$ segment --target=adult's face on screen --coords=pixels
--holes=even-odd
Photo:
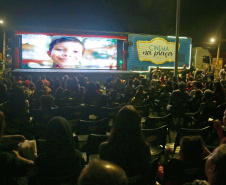
[[[52,50],[47,52],[53,61],[53,66],[58,67],[68,67],[76,65],[80,65],[80,62],[83,56],[83,46],[80,44],[81,43],[68,41],[69,42],[62,42],[55,45],[54,46]]]

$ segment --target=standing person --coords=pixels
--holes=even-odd
[[[54,37],[49,46],[49,51],[47,51],[48,56],[52,59],[54,68],[77,68],[81,66],[81,61],[83,57],[85,50],[85,48],[82,42],[78,39],[74,37],[56,37],[55,39]]]
[[[159,68],[158,66],[156,69],[155,69],[151,72],[153,77],[155,75],[156,75],[158,80],[161,76],[162,74],[162,73],[160,69]]]
[[[223,68],[223,69],[220,70],[219,74],[220,80],[226,80],[226,63]]]
[[[183,65],[183,69],[181,71],[181,76],[183,81],[186,81],[187,74],[187,70],[186,65]]]
[[[206,80],[210,79],[212,82],[214,79],[214,68],[213,70],[210,64],[207,69],[202,72],[203,77],[207,79]]]
[[[141,131],[140,122],[140,118],[139,114],[135,108],[131,105],[127,105],[120,109],[117,115],[110,134],[108,141],[101,144],[100,149],[100,158],[114,163],[120,166],[126,173],[128,177],[140,176],[145,177],[141,179],[144,181],[150,180],[150,174],[147,174],[149,171],[151,159],[151,156],[149,148],[146,143],[142,135]]]

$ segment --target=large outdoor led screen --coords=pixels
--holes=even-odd
[[[35,34],[22,34],[22,68],[59,68],[82,69],[117,69],[117,39],[106,38],[90,37],[59,36],[51,36]]]

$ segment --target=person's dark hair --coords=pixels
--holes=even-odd
[[[49,95],[44,95],[40,98],[41,106],[42,108],[49,109],[53,107],[54,105],[55,98],[53,96]]]
[[[207,100],[211,99],[213,95],[212,91],[208,89],[204,91],[204,98]]]
[[[70,155],[70,153],[75,151],[74,147],[74,143],[72,130],[70,125],[68,121],[62,117],[57,116],[55,117],[54,117],[48,122],[46,130],[46,135],[45,139],[46,141],[44,149],[47,153],[57,153],[58,156],[64,156]]]
[[[130,143],[135,146],[138,145],[144,145],[145,143],[144,139],[141,132],[140,121],[141,121],[140,118],[138,111],[131,105],[127,105],[122,108],[121,108],[117,114],[116,118],[113,125],[109,139],[109,143]]]
[[[201,90],[199,89],[196,90],[194,95],[196,96],[194,97],[200,98],[204,95],[203,94]]]
[[[175,76],[173,76],[172,80],[173,82],[177,82],[177,77]]]
[[[53,38],[50,44],[49,45],[49,51],[53,51],[52,50],[54,46],[55,45],[62,42],[76,42],[82,45],[83,49],[82,54],[84,54],[85,50],[84,44],[78,39],[75,37],[56,37],[58,38]]]
[[[22,88],[20,87],[14,87],[12,90],[11,95],[9,100],[10,108],[12,112],[12,113],[16,115],[21,113],[24,112],[24,111],[26,107],[26,96]]]
[[[63,92],[62,97],[67,98],[69,98],[71,94],[71,91],[69,89],[65,89]]]
[[[133,80],[131,79],[128,80],[128,85],[131,86],[133,85]]]
[[[182,157],[184,161],[189,162],[199,162],[203,159],[204,155],[204,146],[202,138],[199,136],[185,136],[181,139],[180,150],[180,154]]]
[[[92,93],[92,92],[96,92],[96,88],[95,83],[91,81],[87,86],[87,92]]]
[[[220,82],[219,81],[215,81],[217,82],[214,82],[213,86],[214,84],[214,92],[218,92],[216,93],[224,91]]]
[[[189,77],[188,80],[189,81],[193,81],[195,79],[193,77]]]
[[[55,94],[55,97],[60,96],[63,94],[64,89],[62,87],[58,87]]]
[[[167,84],[164,88],[165,93],[166,92],[170,92],[170,86],[168,85]]]
[[[199,81],[195,81],[194,84],[197,88],[198,89],[202,89],[202,83]]]

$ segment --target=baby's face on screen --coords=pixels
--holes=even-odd
[[[80,65],[80,62],[83,56],[83,46],[80,44],[81,43],[68,41],[69,42],[62,42],[55,45],[54,46],[52,50],[53,51],[48,51],[48,55],[52,58],[53,62],[53,66],[65,67],[75,65]]]

